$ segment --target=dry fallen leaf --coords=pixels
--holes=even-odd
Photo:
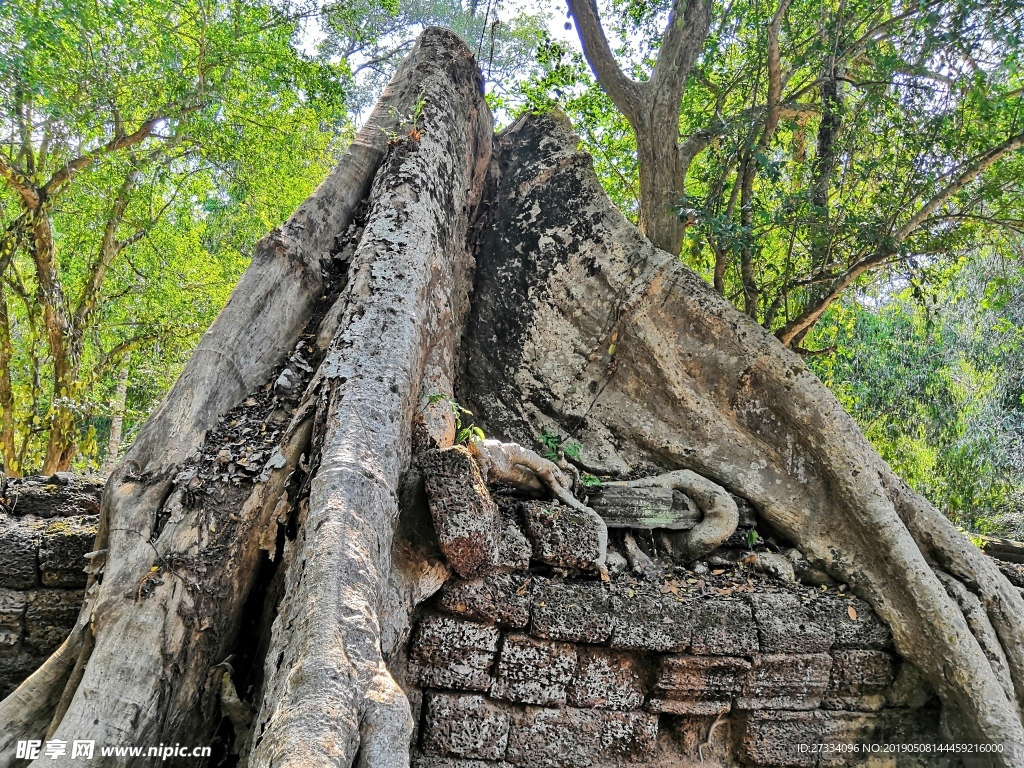
[[[847,610],[848,616],[849,614],[850,619],[856,621],[859,616],[853,606],[849,606]]]
[[[723,569],[717,569],[712,571],[713,576],[714,575],[720,575],[724,573],[726,571]]]

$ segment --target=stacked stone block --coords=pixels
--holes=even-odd
[[[85,555],[92,549],[96,533],[101,485],[74,478],[65,472],[51,477],[8,481],[0,506],[0,698],[5,697],[43,662],[67,637],[79,612],[87,577]]]
[[[725,596],[704,594],[685,596],[667,593],[656,584],[620,579],[604,585],[586,572],[578,579],[580,545],[562,561],[558,554],[577,531],[557,531],[561,517],[536,512],[540,505],[524,504],[518,521],[534,548],[531,568],[449,581],[424,610],[410,644],[410,685],[423,689],[418,742],[414,747],[414,763],[422,768],[572,768],[688,764],[714,724],[719,763],[758,766],[856,765],[863,759],[851,753],[813,751],[812,745],[827,743],[864,744],[892,738],[915,744],[938,741],[938,709],[920,707],[927,695],[910,706],[894,682],[903,662],[893,653],[890,632],[862,600],[794,585]],[[912,756],[898,758],[894,765],[924,764]]]

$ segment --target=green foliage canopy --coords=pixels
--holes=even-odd
[[[132,352],[128,411],[141,417],[174,377],[184,358],[225,300],[256,239],[284,219],[326,173],[343,132],[345,67],[300,55],[294,38],[305,9],[252,1],[107,3],[99,0],[18,0],[0,5],[0,221],[4,238],[0,256],[0,407],[3,413],[2,449],[6,472],[66,468],[81,447],[87,459],[95,454],[96,431],[110,417],[105,403],[126,353]]]

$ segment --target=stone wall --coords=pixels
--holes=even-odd
[[[76,478],[65,472],[49,478],[37,477],[6,481],[0,501],[0,698],[5,697],[64,641],[78,614],[86,581],[85,554],[91,550],[95,537],[101,485]]]
[[[940,744],[938,703],[916,670],[895,654],[889,629],[843,585],[812,587],[757,572],[748,557],[726,564],[721,558],[684,568],[650,550],[656,573],[619,567],[606,584],[581,566],[581,555],[594,547],[577,513],[554,502],[521,501],[498,497],[503,539],[491,573],[474,578],[453,578],[422,608],[405,656],[395,669],[410,695],[418,724],[412,762],[420,768],[589,768],[593,766],[744,766],[945,765],[942,757],[854,753],[822,750],[881,745]]]
[[[603,766],[744,766],[945,765],[941,757],[902,755],[891,761],[878,754],[819,751],[821,747],[940,743],[938,703],[914,669],[894,652],[889,631],[865,603],[836,584],[823,589],[770,577],[747,562],[718,557],[683,569],[645,544],[656,571],[624,568],[622,532],[612,535],[611,581],[603,584],[587,566],[597,547],[582,515],[560,504],[496,496],[497,505],[449,504],[443,514],[456,516],[461,509],[498,516],[497,551],[475,559],[493,563],[484,576],[451,579],[419,611],[410,642],[394,668],[412,701],[417,724],[412,753],[417,768],[599,768]],[[0,502],[0,694],[4,697],[62,642],[76,619],[85,582],[85,554],[93,547],[101,486],[60,475],[8,482]],[[469,551],[456,536],[451,549],[456,560]],[[442,481],[434,494],[447,494]]]

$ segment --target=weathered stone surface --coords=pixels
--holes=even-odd
[[[579,661],[576,673],[567,690],[567,700],[570,706],[628,711],[640,708],[644,700],[644,669],[635,656],[627,653],[612,651],[602,648],[585,648],[578,650]]]
[[[491,498],[477,466],[465,446],[453,446],[448,449],[427,451],[420,455],[429,505],[440,547],[454,570],[462,577],[469,577],[488,572],[499,562],[502,533],[502,521],[497,507]]]
[[[756,626],[749,606],[739,600],[719,599],[697,601],[690,605],[691,652],[698,655],[727,655],[736,656],[756,654],[759,646]]]
[[[752,566],[755,571],[766,575],[778,581],[787,582],[793,582],[797,579],[792,561],[782,554],[771,552],[758,552]]]
[[[885,703],[885,693],[895,678],[895,659],[887,652],[850,649],[835,651],[833,655],[833,663],[830,682],[821,706],[831,709],[846,709],[862,711],[874,711],[882,708]]]
[[[23,635],[24,627],[24,617],[27,604],[26,597],[23,592],[6,589],[0,589],[0,647],[12,646],[18,643]]]
[[[50,587],[73,588],[84,588],[87,580],[85,554],[92,550],[95,541],[98,518],[94,516],[77,516],[54,520],[48,524],[43,531],[39,552],[39,566],[43,585]]]
[[[17,647],[1,647],[0,652],[0,699],[4,698],[12,692],[20,683],[37,669],[45,661],[48,654],[44,653],[36,653]]]
[[[101,481],[77,477],[71,473],[58,473],[52,477],[34,476],[9,481],[6,494],[2,504],[10,514],[19,517],[30,515],[42,518],[64,517],[97,514],[103,485]]]
[[[747,713],[739,719],[739,757],[742,762],[760,766],[771,766],[809,768],[817,765],[819,754],[812,750],[814,745],[820,745],[825,731],[824,718],[820,712],[784,712],[763,711]]]
[[[486,691],[493,682],[491,672],[496,654],[500,635],[498,628],[460,620],[449,616],[427,615],[419,623],[412,639],[411,652],[412,661],[418,668],[418,680],[423,687],[446,688],[480,691]]]
[[[740,696],[735,700],[735,706],[740,709],[777,709],[800,710],[812,709],[818,706],[829,683],[832,659],[828,654],[794,654],[782,655],[775,654],[756,656]]]
[[[733,696],[741,691],[747,679],[752,664],[744,658],[732,657],[674,655],[661,657],[656,672],[655,683],[646,708],[652,711],[678,714],[711,715],[729,711]]]
[[[732,699],[718,697],[695,697],[678,699],[651,697],[645,708],[649,711],[680,716],[709,716],[726,714],[732,709]]]
[[[495,698],[521,703],[538,704],[563,704],[566,700],[566,688],[576,670],[577,662],[577,650],[572,644],[537,640],[522,634],[510,634],[505,637],[499,659],[497,677],[491,689],[491,695]]]
[[[475,620],[492,622],[511,628],[521,628],[526,626],[530,619],[530,608],[535,581],[532,577],[516,574],[493,574],[487,576],[469,580],[453,579],[447,582],[440,592],[437,603],[441,610]]]
[[[599,554],[598,532],[590,518],[578,511],[554,501],[525,501],[519,505],[525,530],[532,544],[534,559],[553,566],[582,569],[591,569]]]
[[[414,751],[411,756],[411,768],[509,768],[510,764],[503,761],[498,762],[468,759],[453,758],[419,753]]]
[[[38,550],[41,537],[42,524],[3,517],[0,521],[0,588],[21,589],[31,589],[39,585],[38,560]]]
[[[617,712],[569,708],[547,709],[529,707],[524,711],[515,713],[512,718],[506,757],[508,762],[523,768],[587,768],[598,761],[637,757],[651,751],[656,743],[658,723],[656,716],[645,712]]]
[[[839,599],[823,596],[815,600],[816,605],[814,611],[824,620],[829,620],[835,633],[835,648],[855,648],[879,650],[886,650],[892,648],[892,634],[887,625],[874,613],[869,604],[859,598],[847,598]],[[858,618],[852,619],[848,613],[851,607]]]
[[[75,623],[83,598],[83,592],[78,590],[39,589],[27,593],[27,604],[25,616],[25,644],[34,651],[45,654],[52,653],[66,638]]]
[[[491,573],[476,579],[453,579],[445,583],[437,597],[437,607],[447,612],[456,614],[482,622],[490,622],[514,629],[521,629],[529,623],[529,607],[538,580],[519,573]]]
[[[910,753],[885,753],[884,748],[866,755],[863,751],[854,754],[849,748],[855,744],[862,750],[866,745],[930,744],[939,742],[937,711],[886,710],[878,713],[766,711],[745,713],[737,722],[740,736],[740,760],[756,766],[812,766],[895,765],[904,768],[915,766],[939,767],[956,764],[958,760],[934,752],[917,755]]]
[[[528,569],[532,553],[532,544],[523,531],[519,521],[520,515],[519,510],[520,498],[497,494],[493,498],[498,507],[501,518],[502,531],[498,567],[506,569],[524,571]]]
[[[498,760],[505,755],[509,732],[509,716],[507,710],[479,695],[466,695],[431,693],[426,696],[426,720],[423,737],[423,750],[429,754],[491,760]]]
[[[790,592],[757,594],[750,597],[759,638],[760,648],[763,653],[814,653],[828,651],[835,641],[835,634],[831,624],[816,611],[817,602],[804,601],[797,595]]]
[[[503,568],[514,570],[525,570],[529,567],[529,563],[532,553],[531,543],[514,519],[503,518],[503,525],[499,550],[498,565]]]
[[[630,589],[613,595],[610,602],[611,611],[614,618],[610,642],[611,648],[657,652],[685,651],[690,644],[691,634],[691,621],[686,606],[673,600],[663,598],[655,589],[638,585],[635,589]]]
[[[891,654],[878,651],[856,650],[841,650],[833,653],[833,664],[829,689],[843,693],[858,694],[881,693],[893,682],[895,674],[895,660]]]
[[[612,617],[609,611],[609,596],[600,582],[569,582],[547,581],[539,584],[535,590],[531,613],[532,617],[531,634],[543,638],[575,642],[600,643],[607,639],[612,629]]]
[[[940,768],[957,764],[957,758],[935,753],[886,753],[883,745],[902,744],[932,744],[939,743],[937,711],[886,710],[875,714],[813,711],[765,711],[745,713],[737,721],[741,762],[756,766],[860,766],[867,765]],[[880,745],[884,748],[870,753],[851,751],[852,744],[862,749],[868,745]]]

